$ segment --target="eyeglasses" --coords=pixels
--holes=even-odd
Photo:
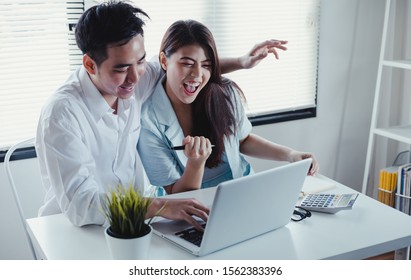
[[[293,214],[291,218],[292,221],[298,222],[305,219],[306,218],[311,217],[311,211],[308,210],[298,206],[296,206],[294,212],[293,210]]]

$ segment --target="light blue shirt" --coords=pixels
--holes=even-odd
[[[183,175],[187,161],[184,151],[178,151],[172,150],[172,147],[181,145],[185,136],[162,84],[164,80],[163,76],[156,85],[154,92],[143,105],[141,117],[141,132],[138,144],[138,150],[150,181],[152,185],[161,186],[167,186],[176,182]],[[214,186],[223,181],[244,176],[253,172],[249,164],[240,152],[239,142],[248,136],[251,131],[252,126],[246,115],[240,99],[237,93],[232,90],[231,95],[235,100],[237,127],[236,134],[232,135],[224,140],[225,146],[226,163],[222,168],[228,169],[219,171],[220,176],[208,181],[204,187]]]

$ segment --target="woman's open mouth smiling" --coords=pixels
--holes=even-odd
[[[195,94],[197,90],[200,85],[200,83],[198,82],[186,82],[182,85],[184,86],[184,90],[187,95],[191,96]]]

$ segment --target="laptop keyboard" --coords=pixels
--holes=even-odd
[[[191,227],[181,231],[175,233],[175,235],[184,239],[189,242],[190,242],[199,247],[200,247],[203,235],[204,232],[200,231],[193,227]],[[206,224],[205,223],[201,225],[204,229]]]

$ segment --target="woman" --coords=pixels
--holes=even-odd
[[[214,39],[207,27],[194,20],[176,21],[169,27],[162,40],[159,58],[161,66],[165,73],[158,83],[153,94],[145,103],[142,110],[142,127],[138,149],[152,185],[163,186],[167,193],[174,193],[218,185],[220,182],[247,175],[253,172],[251,167],[242,154],[267,159],[292,162],[312,156],[314,162],[308,174],[313,174],[319,169],[313,154],[299,152],[287,147],[270,142],[251,133],[252,126],[245,113],[241,102],[242,92],[235,83],[221,76],[219,60]],[[176,150],[175,146],[185,145],[184,150]]]

